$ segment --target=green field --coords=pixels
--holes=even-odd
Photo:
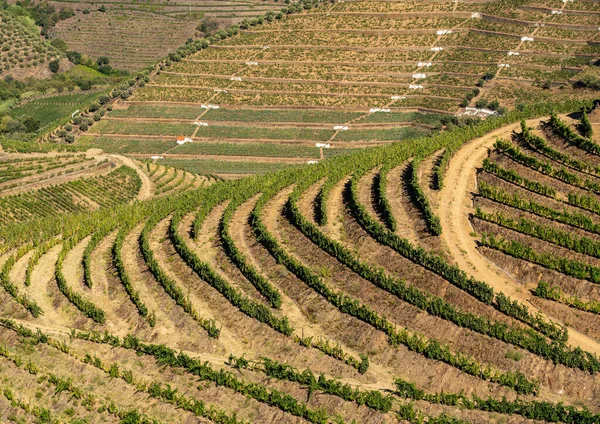
[[[136,135],[148,135],[177,136],[181,135],[190,136],[194,131],[196,126],[192,124],[177,124],[157,122],[134,122],[107,120],[102,120],[91,128],[90,133],[113,134]]]
[[[219,109],[210,109],[203,117],[202,119],[218,121],[257,122],[292,122],[315,123],[330,123],[334,124],[346,122],[362,115],[360,112],[352,112],[321,110],[304,110],[298,109],[290,110],[280,109],[265,110],[231,109],[221,108]]]
[[[319,158],[319,151],[316,147],[288,144],[274,144],[266,143],[262,144],[252,143],[215,143],[195,142],[193,143],[187,143],[172,150],[168,153],[177,154],[204,155],[250,156],[269,157],[296,157]]]
[[[127,154],[148,154],[159,155],[168,151],[172,154],[207,155],[242,156],[283,157],[296,157],[319,158],[319,151],[316,147],[290,144],[227,143],[195,142],[178,146],[172,141],[168,141],[152,139],[140,139],[97,137],[86,136],[78,140],[76,144],[83,149],[94,147],[100,148],[108,153]]]
[[[175,105],[171,106],[151,105],[131,105],[126,109],[115,109],[110,114],[111,117],[126,118],[130,117],[161,118],[186,119],[194,119],[204,111],[204,110],[197,106],[187,106]]]
[[[422,136],[428,133],[428,131],[410,126],[404,127],[385,129],[363,129],[340,131],[333,140],[346,142],[355,141],[398,141]]]
[[[221,161],[209,159],[165,159],[158,162],[163,165],[183,169],[190,172],[198,174],[262,174],[279,170],[292,166],[284,164],[257,162]]]
[[[23,105],[15,108],[10,111],[10,116],[17,118],[23,116],[29,116],[39,121],[40,125],[39,134],[53,127],[77,110],[84,108],[100,96],[104,92],[98,91],[88,92],[70,94],[59,94],[55,96],[46,97],[30,101]]]
[[[196,137],[221,138],[244,139],[261,139],[284,140],[296,140],[327,141],[334,134],[333,130],[302,128],[267,128],[255,126],[226,126],[210,125],[206,127],[200,127]]]

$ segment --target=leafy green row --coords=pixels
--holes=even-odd
[[[220,330],[213,319],[202,318],[194,307],[191,301],[184,293],[174,280],[172,279],[164,272],[155,258],[149,243],[149,233],[154,224],[149,220],[141,232],[139,239],[140,250],[147,266],[157,281],[165,290],[169,296],[191,316],[194,320],[198,322],[203,329],[206,330],[209,336],[215,338],[219,338]]]
[[[82,362],[93,366],[101,370],[110,376],[110,378],[118,378],[135,387],[136,391],[141,392],[146,392],[151,397],[173,405],[178,408],[193,413],[196,417],[206,418],[213,422],[220,424],[250,424],[237,418],[235,413],[231,415],[213,405],[206,405],[203,401],[193,397],[178,393],[178,390],[173,388],[167,383],[164,388],[162,383],[157,381],[151,382],[142,381],[141,379],[136,379],[130,370],[121,370],[117,362],[113,363],[109,366],[105,366],[99,357],[87,354],[84,358],[80,359]]]
[[[418,175],[418,168],[421,160],[413,159],[409,164],[407,170],[408,187],[409,194],[414,203],[421,211],[425,219],[428,229],[431,234],[438,236],[442,234],[442,229],[439,217],[435,215],[428,200],[421,187]]]
[[[465,272],[454,266],[450,265],[442,258],[426,251],[422,248],[413,246],[408,240],[401,238],[394,233],[388,231],[370,216],[358,199],[356,189],[356,175],[349,183],[346,192],[346,198],[352,214],[359,224],[378,242],[390,247],[403,256],[439,275],[452,284],[463,290],[484,303],[492,305],[498,310],[523,322],[547,336],[557,341],[566,341],[568,337],[566,328],[558,326],[551,322],[547,322],[539,315],[532,315],[526,306],[508,299],[501,293],[494,295],[493,289],[487,284],[468,276]]]
[[[14,363],[18,368],[22,368],[29,373],[36,376],[39,383],[46,381],[56,388],[53,397],[59,397],[61,393],[66,392],[70,394],[70,398],[80,402],[83,407],[93,407],[99,412],[106,412],[119,418],[121,423],[142,424],[159,424],[160,421],[149,418],[143,414],[136,410],[122,410],[113,402],[108,403],[106,402],[97,407],[97,397],[90,393],[86,394],[86,390],[79,387],[75,386],[71,380],[62,378],[52,373],[47,374],[40,371],[39,366],[30,359],[26,362],[20,356],[11,354],[6,348],[0,347],[0,356],[4,357]],[[41,419],[40,422],[51,422]],[[44,416],[50,416],[49,412]]]
[[[135,306],[141,316],[147,319],[151,327],[154,327],[156,323],[156,318],[154,312],[150,312],[145,304],[141,299],[138,292],[133,288],[122,258],[122,249],[125,238],[131,229],[129,226],[123,226],[119,231],[111,250],[113,264],[117,271],[118,276],[132,302]]]
[[[595,195],[579,195],[575,193],[568,193],[568,203],[572,205],[586,210],[598,215],[600,215],[600,203]]]
[[[387,186],[388,168],[384,167],[374,176],[372,189],[375,195],[375,209],[388,229],[395,232],[397,227],[397,222],[395,218],[390,204],[387,198],[386,191]]]
[[[32,255],[29,259],[24,282],[25,286],[31,286],[31,278],[33,270],[37,264],[40,258],[52,248],[58,244],[62,241],[58,238],[50,238],[50,239],[42,243],[34,250]]]
[[[568,184],[585,190],[589,190],[600,195],[600,184],[587,178],[583,179],[579,176],[573,173],[566,171],[564,168],[558,169],[553,168],[549,163],[540,161],[533,156],[527,155],[520,150],[519,148],[504,140],[498,139],[494,146],[500,151],[519,163],[534,170]]]
[[[453,149],[445,148],[443,152],[436,161],[433,168],[433,175],[432,188],[439,191],[443,188],[444,184],[444,175],[447,168],[449,162],[454,153]]]
[[[308,399],[310,400],[312,393],[318,390],[330,395],[336,396],[346,401],[352,402],[358,405],[364,405],[379,412],[386,413],[390,411],[393,405],[393,400],[391,396],[383,396],[382,392],[378,390],[362,390],[358,387],[354,389],[348,384],[343,384],[340,380],[326,378],[324,374],[320,374],[317,378],[311,369],[307,369],[300,371],[288,364],[281,363],[272,359],[264,357],[257,361],[250,361],[242,357],[237,357],[230,355],[227,364],[235,368],[242,369],[249,369],[262,372],[269,377],[298,383],[308,388]]]
[[[257,237],[278,263],[285,265],[288,270],[322,296],[342,313],[352,316],[370,325],[374,328],[385,333],[389,339],[389,343],[394,346],[401,344],[429,359],[439,360],[467,373],[480,378],[513,388],[519,393],[534,393],[537,389],[538,383],[530,382],[520,373],[494,371],[489,368],[485,368],[474,359],[459,353],[452,352],[449,347],[434,339],[426,339],[420,334],[403,328],[398,332],[390,321],[359,301],[341,292],[334,291],[316,274],[286,252],[269,232],[260,219],[261,206],[260,199],[251,216],[251,225]]]
[[[281,308],[281,294],[276,288],[272,286],[268,279],[261,274],[251,265],[247,262],[245,256],[238,249],[228,230],[228,226],[233,214],[233,210],[227,207],[220,221],[219,228],[219,232],[224,251],[230,259],[242,273],[253,285],[268,301],[273,308]]]
[[[592,165],[574,158],[567,154],[560,152],[549,146],[544,138],[532,134],[525,121],[521,121],[521,133],[515,134],[518,139],[526,144],[531,148],[538,151],[554,161],[559,162],[582,172],[600,174],[600,167]]]
[[[471,399],[462,393],[428,393],[417,388],[413,383],[397,378],[395,382],[396,388],[395,395],[417,401],[424,400],[430,403],[460,407],[469,410],[479,410],[498,413],[519,415],[525,418],[547,422],[560,422],[572,424],[590,424],[599,422],[600,416],[591,412],[586,408],[580,409],[571,406],[566,406],[561,403],[557,404],[517,398],[511,402],[505,398],[499,401],[490,397],[483,399],[473,393]]]
[[[176,351],[164,345],[148,344],[142,342],[132,335],[128,335],[121,341],[118,337],[108,334],[102,335],[98,333],[86,333],[74,330],[71,336],[81,339],[101,343],[106,343],[112,346],[133,350],[139,355],[145,355],[153,357],[160,365],[183,369],[186,372],[197,377],[202,381],[209,381],[220,387],[225,387],[246,397],[277,408],[283,411],[305,419],[312,423],[325,424],[329,423],[329,416],[325,411],[312,409],[292,396],[278,389],[270,389],[259,383],[248,382],[240,379],[233,373],[225,370],[214,370],[210,364],[191,357],[184,353]]]
[[[570,213],[565,210],[560,211],[520,197],[517,193],[510,193],[498,187],[490,185],[480,180],[478,187],[479,194],[483,197],[508,206],[546,218],[586,230],[595,233],[600,234],[600,225],[593,222],[590,218],[585,215],[577,213]]]
[[[545,196],[552,197],[556,197],[556,189],[541,183],[521,177],[518,173],[513,170],[508,170],[502,167],[498,164],[489,160],[489,158],[485,158],[483,164],[483,169],[487,172],[496,176],[501,179],[523,187],[529,190]]]
[[[19,289],[10,280],[10,271],[18,259],[28,251],[24,249],[22,249],[9,257],[4,264],[0,272],[0,284],[4,289],[14,300],[25,308],[35,319],[45,312],[38,306],[36,302],[30,299],[25,295],[19,293]]]
[[[297,336],[293,336],[294,341],[305,347],[317,349],[329,356],[341,361],[348,365],[353,367],[361,374],[365,374],[369,367],[370,363],[368,358],[365,354],[360,354],[358,359],[346,353],[339,344],[331,345],[328,340],[319,337],[317,341],[314,341],[312,336],[303,337]]]
[[[191,249],[187,245],[178,232],[177,228],[181,218],[180,214],[175,214],[172,219],[169,228],[169,236],[175,249],[184,261],[200,278],[208,283],[219,292],[233,305],[246,315],[268,325],[275,330],[288,336],[292,334],[293,330],[289,323],[287,317],[279,318],[267,307],[245,296],[219,275],[213,271],[209,265],[201,261]]]
[[[477,207],[475,215],[478,218],[485,221],[494,223],[498,225],[539,239],[577,252],[583,254],[595,257],[600,259],[600,243],[594,240],[584,236],[582,237],[574,236],[572,232],[559,230],[549,226],[541,225],[535,222],[522,217],[518,221],[499,212],[491,213],[484,212]]]
[[[63,247],[58,257],[55,267],[55,278],[59,289],[64,296],[86,316],[99,324],[104,324],[106,319],[106,315],[104,311],[75,291],[69,286],[62,272],[62,267],[65,256],[77,242],[73,237],[63,243]]]
[[[581,136],[574,131],[570,126],[565,123],[554,113],[553,113],[547,125],[552,131],[556,135],[562,138],[571,144],[587,152],[600,157],[600,145],[587,138]]]
[[[108,233],[115,228],[111,225],[110,227],[106,226],[98,229],[93,233],[85,248],[83,255],[82,262],[84,274],[83,275],[83,280],[88,288],[92,288],[93,284],[91,273],[91,258],[92,254],[102,239],[108,235]]]
[[[596,314],[600,314],[600,302],[594,301],[586,301],[582,300],[577,297],[572,297],[564,294],[559,286],[552,286],[548,283],[540,280],[537,287],[531,292],[536,296],[545,299],[557,301],[564,304],[579,310]]]
[[[516,258],[531,262],[546,268],[557,271],[569,276],[580,279],[584,279],[596,284],[600,284],[600,268],[579,261],[573,260],[550,253],[544,252],[540,252],[520,242],[513,240],[509,241],[505,239],[496,237],[490,234],[484,234],[481,241],[482,245],[502,252]]]

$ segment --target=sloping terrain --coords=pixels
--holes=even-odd
[[[0,351],[0,419],[20,422],[215,423],[410,423],[451,424],[563,422],[572,424],[600,422],[600,347],[598,237],[600,205],[600,111],[592,90],[572,87],[580,72],[593,72],[597,33],[579,27],[596,25],[595,2],[564,3],[354,2],[324,5],[259,26],[179,60],[171,60],[128,98],[106,104],[106,112],[73,143],[6,144],[5,149],[99,148],[85,153],[3,153],[0,165]],[[432,133],[441,116],[458,112],[467,92],[492,68],[496,73],[468,103],[499,98],[504,114],[473,121],[443,121],[444,131]],[[539,68],[548,88],[513,73],[531,65]],[[468,83],[442,79],[466,76],[457,67],[483,66]],[[413,69],[427,74],[413,91]],[[576,67],[569,77],[546,68]],[[403,138],[388,135],[403,128],[417,131]],[[496,96],[501,87],[514,97]],[[576,16],[566,29],[564,15]],[[410,70],[390,72],[386,65]]]
[[[209,22],[214,26],[213,32],[217,29],[237,23],[244,19],[261,15],[268,11],[277,11],[284,5],[271,1],[242,0],[228,1],[202,1],[198,2],[153,0],[141,2],[135,1],[110,1],[98,2],[64,1],[50,1],[57,7],[67,6],[78,12],[74,17],[60,22],[51,30],[51,37],[65,40],[70,49],[83,53],[95,59],[101,56],[109,57],[112,67],[134,72],[155,63],[170,52],[175,50],[191,37],[198,35],[202,20]],[[98,48],[98,35],[102,38],[102,49]]]
[[[49,77],[51,73],[47,64],[54,59],[59,59],[65,55],[60,52],[46,40],[40,37],[39,29],[31,19],[24,16],[16,16],[0,7],[0,76],[10,75],[21,78],[32,75],[44,74]]]
[[[168,159],[204,160],[208,171],[219,173],[210,159],[222,161],[223,173],[243,174],[270,170],[265,164],[274,160],[282,164],[312,162],[360,148],[418,137],[437,129],[465,126],[487,114],[502,113],[530,102],[593,98],[595,92],[582,88],[572,89],[584,75],[598,73],[595,64],[600,54],[600,17],[593,3],[550,3],[523,1],[507,3],[489,2],[352,2],[316,6],[307,12],[272,18],[270,22],[254,26],[177,61],[167,62],[145,86],[135,90],[132,96],[118,102],[113,111],[89,131],[98,146],[144,157],[160,155]],[[188,137],[190,142],[180,146],[175,143],[177,136]],[[263,163],[253,169],[247,162]]]
[[[197,419],[219,422],[461,422],[594,422],[600,365],[594,313],[586,318],[587,329],[564,314],[571,306],[549,307],[516,289],[466,267],[460,270],[440,235],[455,229],[440,217],[444,196],[461,187],[452,175],[468,147],[487,134],[509,134],[522,118],[528,126],[536,126],[549,107],[541,105],[480,123],[468,131],[457,129],[431,137],[397,143],[266,176],[219,183],[180,194],[169,194],[168,187],[195,184],[190,177],[174,169],[146,162],[141,168],[161,197],[105,212],[44,219],[2,227],[1,318],[3,382],[2,414],[23,417],[44,413],[59,422],[73,416],[86,421],[193,422]],[[552,104],[563,111],[578,110],[584,103]],[[585,285],[586,276],[569,277],[573,285]],[[582,155],[581,146],[571,144],[569,156]],[[412,228],[411,240],[404,239],[404,227]]]

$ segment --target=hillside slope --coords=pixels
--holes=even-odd
[[[237,34],[169,64],[127,100],[119,101],[114,110],[89,132],[99,147],[118,151],[120,145],[137,146],[127,152],[142,157],[159,155],[169,159],[220,160],[225,174],[236,168],[222,161],[239,161],[236,174],[252,173],[274,159],[283,164],[313,161],[369,146],[417,137],[436,129],[469,124],[476,114],[502,113],[530,102],[593,98],[594,91],[572,87],[585,75],[596,75],[600,48],[599,16],[592,3],[542,3],[538,1],[511,2],[352,2],[321,5],[304,13],[272,17],[271,22],[243,29]],[[189,137],[193,142],[180,147],[174,143],[177,136]],[[215,173],[218,166],[205,161],[206,168]],[[466,106],[488,112],[469,111],[463,116]]]

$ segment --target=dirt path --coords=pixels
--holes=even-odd
[[[387,174],[386,195],[396,221],[396,234],[401,237],[408,239],[413,244],[418,245],[419,239],[406,208],[404,203],[408,198],[403,187],[402,178],[408,163],[404,163],[389,170]]]
[[[443,232],[441,237],[458,266],[469,274],[493,287],[495,291],[503,293],[527,305],[532,313],[541,312],[529,300],[532,295],[516,282],[512,276],[487,259],[478,251],[475,238],[470,235],[473,231],[469,218],[469,214],[474,212],[471,193],[475,192],[476,186],[475,169],[480,166],[497,137],[509,138],[513,130],[520,128],[520,123],[515,123],[491,132],[483,137],[473,140],[458,150],[451,160],[446,172],[444,187],[440,194],[440,216]],[[600,344],[594,340],[569,328],[569,344],[597,354],[600,354]],[[536,128],[543,119],[536,119],[527,121],[528,126]]]
[[[154,192],[153,185],[150,179],[147,174],[143,172],[131,158],[120,155],[113,154],[108,156],[112,158],[119,161],[123,164],[130,167],[135,170],[142,182],[140,189],[136,198],[138,200],[144,200],[148,199],[152,197]]]
[[[352,178],[349,176],[342,179],[330,189],[326,207],[327,220],[326,231],[327,235],[334,240],[341,241],[344,237],[343,220],[345,205],[343,199],[343,191],[347,182]]]

